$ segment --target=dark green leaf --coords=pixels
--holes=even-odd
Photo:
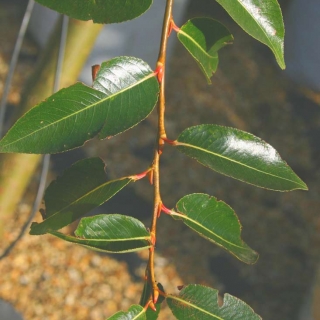
[[[155,305],[156,311],[155,311],[150,308],[147,309],[146,314],[147,320],[155,320],[157,319],[160,312],[162,302],[166,299],[161,295],[160,294],[158,300]],[[147,279],[144,284],[144,286],[141,298],[139,304],[144,307],[148,302],[150,299],[152,291],[152,287],[150,281]],[[157,285],[159,289],[163,292],[164,292],[164,290],[163,286],[159,283]]]
[[[47,189],[44,197],[46,209],[43,223],[32,223],[30,234],[36,235],[43,234],[49,231],[57,230],[73,222],[91,210],[99,206],[108,200],[133,180],[129,177],[111,181],[106,181],[106,177],[104,169],[104,162],[99,158],[89,158],[77,162],[67,169],[61,177],[51,183]]]
[[[265,44],[272,50],[280,67],[283,69],[285,68],[284,55],[284,25],[281,10],[277,0],[252,0],[248,1],[240,0],[216,0],[242,28],[249,34],[256,39]]]
[[[275,149],[260,139],[246,132],[232,128],[209,124],[191,127],[183,131],[178,138],[176,144],[179,151],[195,159],[202,164],[218,172],[242,181],[264,188],[280,191],[288,191],[296,189],[300,189],[307,190],[307,186],[292,170],[281,158]]]
[[[167,295],[167,302],[175,317],[179,320],[192,320],[196,319],[207,320],[261,320],[261,317],[256,314],[246,303],[228,294],[224,295],[223,306],[218,306],[218,291],[211,288],[199,285],[189,285],[182,289],[178,296],[171,295]]]
[[[116,0],[118,1],[110,0],[36,0],[37,2],[54,10],[79,20],[92,20],[96,23],[106,23],[104,24],[120,22],[133,19],[144,13],[152,5],[152,0]]]
[[[178,33],[178,38],[197,62],[206,77],[208,83],[212,83],[210,79],[212,74],[216,72],[219,60],[218,55],[218,50],[233,41],[233,37],[226,27],[217,21],[209,18],[195,18],[190,20],[184,25],[181,28]]]
[[[94,89],[79,83],[59,91],[43,102],[33,108],[19,119],[0,142],[0,152],[41,153],[52,153],[61,152],[81,146],[86,141],[97,135],[101,139],[118,134],[136,125],[149,115],[157,101],[159,86],[154,73],[146,63],[141,60],[130,57],[118,57],[102,64],[94,84]]]
[[[150,247],[150,235],[143,224],[138,220],[131,217],[118,214],[103,214],[92,217],[82,218],[75,232],[76,237],[66,235],[56,231],[49,231],[51,234],[69,242],[76,243],[97,251],[113,253],[126,253],[146,249]]]
[[[222,247],[244,262],[251,264],[256,262],[258,258],[258,254],[245,244],[241,239],[241,225],[235,213],[228,205],[221,201],[217,201],[215,198],[205,194],[192,194],[184,197],[177,202],[177,212],[171,211],[171,216],[175,218],[182,219],[185,224],[205,238],[214,243]]]
[[[107,319],[109,320],[147,320],[145,311],[142,306],[136,305],[132,305],[129,309],[129,311],[128,312],[120,311]]]

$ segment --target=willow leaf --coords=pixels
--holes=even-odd
[[[284,55],[284,25],[281,10],[277,0],[216,0],[229,14],[239,26],[245,30],[248,34],[268,46],[272,50],[280,67],[283,69],[285,68]]]
[[[210,84],[212,73],[216,72],[219,60],[218,55],[218,50],[233,41],[233,37],[227,28],[218,21],[208,18],[195,18],[190,20],[185,24],[181,28],[178,32],[178,38],[196,61],[206,77],[208,83]]]
[[[32,109],[19,119],[0,142],[0,152],[41,153],[53,153],[66,151],[81,146],[88,140],[97,135],[101,139],[118,134],[136,125],[148,116],[155,106],[158,97],[159,85],[154,73],[146,63],[139,59],[128,57],[119,57],[103,63],[92,88],[79,83],[59,91]]]
[[[215,198],[205,194],[192,194],[186,196],[179,200],[176,206],[178,212],[171,211],[170,215],[174,218],[183,220],[184,223],[203,237],[225,249],[242,261],[249,264],[255,263],[258,258],[258,254],[254,251],[246,244],[241,239],[241,225],[234,211],[228,205],[221,201],[217,201]]]
[[[107,201],[123,188],[131,182],[134,178],[130,177],[109,181],[107,181],[104,169],[105,163],[99,158],[89,158],[77,162],[65,171],[63,175],[49,185],[45,193],[44,199],[46,208],[44,215],[44,221],[40,223],[32,223],[30,234],[37,235],[43,234],[53,230],[57,230],[68,225],[98,206]]]
[[[129,308],[128,312],[120,311],[107,319],[109,320],[147,320],[145,311],[143,307],[138,305],[133,305]]]
[[[179,320],[195,320],[193,319],[209,320],[261,320],[261,317],[255,313],[246,303],[228,294],[224,295],[223,303],[222,307],[218,305],[218,291],[214,289],[200,285],[188,285],[180,291],[179,296],[171,295],[167,295],[166,299],[169,307],[174,315]]]
[[[48,232],[66,241],[82,245],[91,249],[98,251],[112,253],[126,253],[150,248],[151,244],[150,240],[151,238],[149,233],[140,221],[131,217],[118,214],[103,214],[90,217],[82,218],[75,232],[76,237],[63,234],[55,231]]]
[[[139,16],[149,9],[152,3],[152,0],[116,0],[118,1],[110,0],[65,0],[61,1],[53,0],[36,0],[37,2],[54,10],[60,13],[65,14],[75,19],[82,20],[92,20],[96,23],[102,23],[106,24],[110,23],[121,22],[133,19]]]
[[[188,128],[182,132],[175,143],[179,151],[196,160],[202,164],[218,172],[256,186],[279,191],[288,191],[296,189],[300,189],[307,190],[307,186],[292,170],[273,147],[251,134],[237,129],[215,125],[206,124]]]

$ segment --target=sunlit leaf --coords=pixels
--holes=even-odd
[[[267,45],[273,52],[280,67],[283,69],[285,68],[284,55],[284,28],[283,19],[280,7],[277,0],[216,0],[243,29],[254,38]]]
[[[119,57],[103,63],[99,71],[93,89],[80,83],[59,91],[32,109],[19,119],[0,142],[0,152],[41,153],[53,153],[66,151],[81,146],[88,140],[97,135],[101,139],[118,134],[136,125],[148,116],[155,106],[158,97],[159,85],[154,73],[146,63],[139,59],[128,57]]]
[[[104,162],[99,158],[88,158],[77,162],[67,169],[62,176],[58,178],[50,184],[45,193],[44,199],[46,207],[43,223],[32,223],[30,234],[39,235],[53,230],[57,230],[75,221],[82,216],[108,200],[133,180],[129,177],[111,181],[107,181],[104,169]]]
[[[254,251],[241,240],[241,225],[234,211],[228,205],[221,201],[217,201],[215,198],[205,194],[192,194],[186,196],[179,200],[176,206],[178,212],[171,211],[170,215],[174,218],[183,220],[185,224],[205,238],[214,243],[222,247],[244,262],[251,264],[256,262],[258,258],[258,254]]]
[[[152,0],[116,0],[118,1],[110,0],[59,0],[36,0],[37,2],[54,10],[79,20],[92,20],[96,23],[105,23],[105,24],[124,21],[133,19],[144,13],[152,5]]]
[[[218,291],[211,288],[199,285],[188,285],[180,291],[179,296],[167,295],[167,302],[174,316],[179,320],[192,320],[196,319],[207,320],[261,320],[261,317],[256,314],[246,303],[228,294],[224,295],[223,306],[218,306]]]
[[[142,306],[136,305],[132,305],[129,309],[129,311],[128,312],[120,311],[107,319],[109,320],[147,320],[145,311]]]
[[[208,18],[195,18],[190,20],[184,25],[181,28],[178,32],[178,38],[197,62],[206,77],[208,83],[212,83],[210,79],[212,74],[216,72],[219,60],[218,55],[218,50],[233,41],[233,37],[225,26],[215,20]]]
[[[176,142],[178,150],[208,167],[218,172],[242,181],[264,188],[280,191],[288,191],[296,189],[300,189],[307,190],[307,186],[292,170],[273,147],[253,135],[243,131],[232,128],[209,124],[191,127],[185,130],[181,133]]]
[[[66,241],[82,245],[94,250],[99,251],[113,253],[126,253],[146,249],[150,247],[150,235],[143,224],[138,220],[131,217],[118,214],[103,214],[91,217],[82,218],[75,232],[76,237],[63,234],[56,231],[50,231],[50,233]]]

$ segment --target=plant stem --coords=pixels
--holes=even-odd
[[[168,39],[172,17],[173,0],[167,0],[163,23],[162,34],[157,65],[157,69],[159,73],[158,77],[160,84],[160,88],[158,110],[158,127],[157,144],[154,152],[153,167],[154,195],[154,205],[152,221],[150,231],[152,237],[153,247],[149,251],[149,262],[147,267],[148,271],[147,273],[153,289],[152,292],[153,302],[156,303],[159,295],[158,287],[155,280],[154,265],[154,248],[156,241],[156,233],[157,221],[161,209],[160,180],[160,173],[159,166],[162,149],[164,142],[162,138],[166,138],[165,123],[164,124],[165,104],[165,69]]]

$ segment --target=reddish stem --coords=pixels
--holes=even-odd
[[[160,61],[159,63],[158,61],[157,66],[154,72],[158,79],[158,82],[161,83],[163,79],[164,74],[164,70],[163,65]]]
[[[162,204],[161,205],[161,211],[162,211],[167,214],[170,215],[171,215],[171,211],[173,211],[167,208],[167,207]]]
[[[173,146],[177,145],[177,141],[175,140],[171,140],[165,137],[161,137],[162,140],[168,144],[173,145]]]
[[[180,29],[175,23],[173,19],[171,19],[171,29],[172,29],[178,33],[180,30]]]
[[[141,173],[134,176],[133,177],[134,180],[136,181],[141,179],[148,175],[151,170],[150,168],[145,171]]]

